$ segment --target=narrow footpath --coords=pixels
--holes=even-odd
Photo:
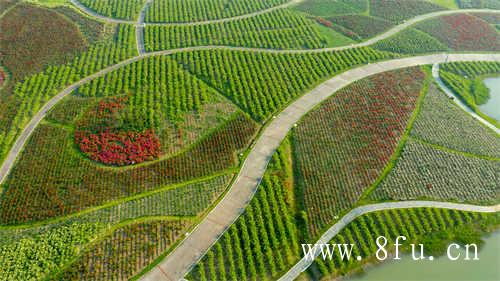
[[[190,270],[243,212],[255,193],[264,174],[267,166],[275,151],[291,129],[300,119],[317,105],[324,101],[337,91],[354,82],[372,75],[402,68],[446,62],[467,61],[500,61],[500,54],[439,54],[398,59],[364,65],[344,72],[324,82],[308,93],[302,96],[286,108],[270,122],[256,141],[242,166],[241,170],[229,191],[219,203],[177,247],[161,262],[149,272],[140,279],[146,281],[176,281],[182,279]]]
[[[350,223],[358,217],[368,213],[385,210],[397,209],[420,208],[424,207],[429,208],[438,208],[474,212],[491,213],[500,211],[500,205],[488,206],[481,206],[473,205],[431,201],[404,201],[402,202],[391,202],[374,204],[358,207],[352,210],[326,231],[316,242],[316,244],[325,244],[330,242],[333,238],[337,234]],[[278,281],[289,281],[294,280],[313,263],[313,260],[303,257],[300,261],[295,264],[288,272],[281,277]],[[317,250],[313,252],[316,259],[322,251]]]

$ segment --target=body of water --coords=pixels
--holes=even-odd
[[[484,79],[484,84],[488,87],[490,96],[486,104],[480,105],[479,107],[481,111],[497,121],[500,121],[500,77],[494,77],[492,78],[488,78]]]
[[[401,256],[401,260],[393,261],[395,260],[388,261],[368,269],[360,275],[354,276],[344,279],[351,281],[449,281],[496,281],[500,280],[500,230],[483,238],[485,242],[478,252],[479,260],[463,260],[465,253],[465,249],[457,250],[452,251],[453,255],[461,254],[461,258],[455,261],[450,260],[446,255],[437,258],[432,261],[428,260],[414,261],[410,255],[405,255]],[[469,252],[473,255],[473,249]]]

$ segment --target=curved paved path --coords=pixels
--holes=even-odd
[[[140,55],[142,55],[146,53],[144,45],[144,29],[145,25],[144,23],[145,15],[146,11],[151,4],[152,0],[147,0],[142,8],[138,18],[136,26],[135,25],[136,30],[135,34],[138,53]]]
[[[474,118],[476,119],[483,124],[493,130],[498,134],[500,134],[500,129],[498,128],[494,125],[477,114],[458,97],[452,90],[448,88],[440,77],[439,72],[439,64],[435,63],[432,68],[432,73],[433,77],[439,86],[444,92],[448,97],[453,98],[453,101],[461,108],[468,113]]]
[[[305,0],[292,0],[283,4],[275,6],[265,9],[250,13],[232,17],[210,20],[199,21],[182,23],[144,23],[150,25],[175,26],[190,25],[199,25],[215,23],[219,23],[231,21],[248,18],[267,13],[278,9],[282,9],[299,3]],[[136,24],[136,22],[129,20],[125,20],[108,17],[100,14],[84,5],[77,0],[70,0],[70,2],[83,12],[91,16],[99,19],[106,22],[117,23]],[[142,12],[146,12],[148,5],[143,8]],[[147,1],[151,2],[152,0]]]
[[[93,10],[82,4],[79,1],[75,0],[70,0],[71,3],[80,10],[85,13],[100,20],[105,22],[116,23],[135,24],[135,22],[131,20],[119,19],[108,17],[97,13]]]
[[[245,161],[235,181],[226,195],[219,203],[187,237],[160,263],[144,276],[141,280],[162,280],[175,281],[180,279],[193,267],[224,232],[241,214],[255,193],[271,157],[291,128],[308,112],[340,89],[356,81],[375,74],[402,68],[443,62],[464,61],[500,61],[500,54],[438,54],[398,59],[370,64],[351,69],[336,76],[321,84],[311,91],[302,96],[286,108],[273,120],[268,125],[256,141]]]
[[[405,201],[403,202],[391,202],[374,204],[358,207],[352,210],[344,216],[324,233],[316,242],[318,244],[326,244],[346,226],[358,217],[371,212],[394,209],[420,208],[423,207],[449,209],[463,211],[467,211],[488,213],[499,212],[500,210],[500,205],[488,206],[481,206],[443,202],[427,201]],[[303,257],[300,261],[295,264],[288,272],[281,277],[278,281],[289,281],[295,279],[313,263],[313,260]],[[314,257],[317,258],[321,252],[319,249],[314,252]]]
[[[238,20],[252,17],[270,12],[279,9],[287,8],[288,7],[297,4],[305,0],[292,0],[288,2],[266,9],[243,15],[219,19],[193,22],[179,23],[144,23],[144,25],[167,26],[180,26],[199,25],[225,22]],[[465,13],[486,12],[499,13],[499,10],[487,9],[460,9],[458,10],[447,10],[434,12],[417,16],[406,21],[384,32],[383,34],[390,33],[386,38],[420,21],[444,15],[447,15],[459,13]],[[97,13],[91,9],[83,5],[77,0],[70,0],[70,2],[83,12],[91,16],[107,22],[118,23],[137,24],[135,21],[118,19],[107,17]],[[381,39],[377,39],[380,35],[358,44],[354,44],[354,45],[366,46],[375,43]],[[141,13],[146,11],[147,7],[144,7]],[[345,46],[349,48],[353,46]]]
[[[222,200],[207,216],[189,236],[161,263],[145,276],[143,280],[176,280],[180,278],[189,270],[245,208],[255,192],[269,160],[274,151],[293,125],[297,121],[312,108],[327,98],[334,92],[350,83],[373,74],[395,69],[426,64],[440,63],[448,61],[500,61],[500,54],[439,54],[433,55],[412,57],[370,64],[349,70],[328,80],[300,98],[289,106],[272,121],[259,138],[245,161],[237,178],[230,190]],[[275,53],[305,53],[331,51],[339,50],[368,45],[388,37],[417,21],[441,14],[447,14],[470,11],[488,11],[486,10],[462,10],[460,11],[447,11],[423,15],[409,21],[363,43],[343,47],[309,50],[279,50],[221,46],[210,46],[192,47],[154,52],[142,54],[106,68],[71,85],[49,100],[33,117],[17,138],[0,168],[0,184],[4,181],[23,147],[36,127],[52,107],[78,87],[110,72],[124,66],[147,57],[197,50],[214,50],[218,49]],[[164,269],[168,269],[168,273],[164,273]]]

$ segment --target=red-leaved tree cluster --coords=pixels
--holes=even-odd
[[[143,131],[128,131],[113,127],[112,125],[119,114],[120,109],[125,108],[125,104],[128,100],[128,97],[118,97],[107,100],[101,100],[98,104],[96,108],[90,110],[84,118],[79,122],[75,131],[75,141],[79,148],[84,153],[92,160],[108,165],[124,166],[152,160],[159,157],[161,153],[161,146],[160,141],[153,129],[146,129]]]

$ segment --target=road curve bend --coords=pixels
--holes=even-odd
[[[148,25],[175,26],[182,26],[199,25],[225,22],[243,19],[252,17],[270,12],[278,9],[282,9],[299,3],[305,0],[289,0],[291,1],[265,9],[250,13],[237,16],[218,19],[189,22],[181,23],[145,23]],[[77,8],[83,12],[102,21],[106,22],[115,23],[136,24],[136,22],[129,20],[118,19],[105,16],[98,13],[84,5],[77,0],[70,0],[71,3]],[[141,13],[146,11],[148,5],[143,8]],[[152,0],[147,1],[151,2]]]
[[[98,13],[82,4],[77,0],[70,0],[71,3],[77,8],[83,12],[93,17],[105,22],[114,23],[116,23],[135,24],[135,22],[131,20],[118,19],[104,16]]]
[[[445,10],[423,14],[407,20],[400,24],[393,27],[385,32],[366,41],[356,44],[344,46],[348,48],[356,46],[366,46],[372,44],[382,39],[377,39],[382,34],[389,34],[383,38],[384,39],[420,21],[440,16],[461,13],[478,13],[482,12],[495,13],[500,13],[500,10],[488,9],[460,9],[458,10]],[[226,22],[244,19],[253,17],[279,9],[283,9],[300,3],[305,0],[291,0],[286,3],[255,12],[227,18],[181,23],[143,23],[144,26],[148,25],[161,26],[185,26],[200,25]],[[117,19],[101,15],[97,13],[93,10],[80,3],[78,0],[70,0],[71,3],[77,8],[83,12],[104,22],[132,24],[138,24],[137,22],[130,20]],[[148,6],[147,3],[140,13],[145,13]]]
[[[461,108],[469,114],[474,118],[500,135],[500,129],[494,125],[477,114],[468,106],[449,88],[446,85],[440,77],[439,70],[439,63],[434,63],[432,69],[432,74],[434,79],[438,85],[448,97],[453,98],[453,101]]]
[[[372,204],[358,207],[352,210],[344,216],[324,233],[316,242],[318,244],[325,244],[332,240],[334,236],[338,234],[341,230],[358,217],[368,213],[385,210],[397,209],[420,208],[424,207],[433,208],[449,209],[453,210],[488,213],[499,212],[500,210],[500,205],[486,206],[481,206],[465,204],[431,201],[403,201],[401,202],[392,202]],[[303,257],[286,273],[277,281],[289,281],[295,279],[313,263],[313,260]],[[320,255],[321,251],[314,251],[314,257],[316,258]]]
[[[372,75],[401,68],[445,62],[468,61],[500,61],[500,54],[438,54],[396,59],[360,66],[342,73],[324,82],[292,103],[271,121],[258,138],[244,162],[238,175],[230,189],[223,198],[182,242],[162,261],[139,280],[146,281],[176,281],[181,279],[203,256],[233,222],[238,218],[254,195],[263,176],[269,161],[277,148],[293,126],[306,114],[337,91],[354,82]]]

